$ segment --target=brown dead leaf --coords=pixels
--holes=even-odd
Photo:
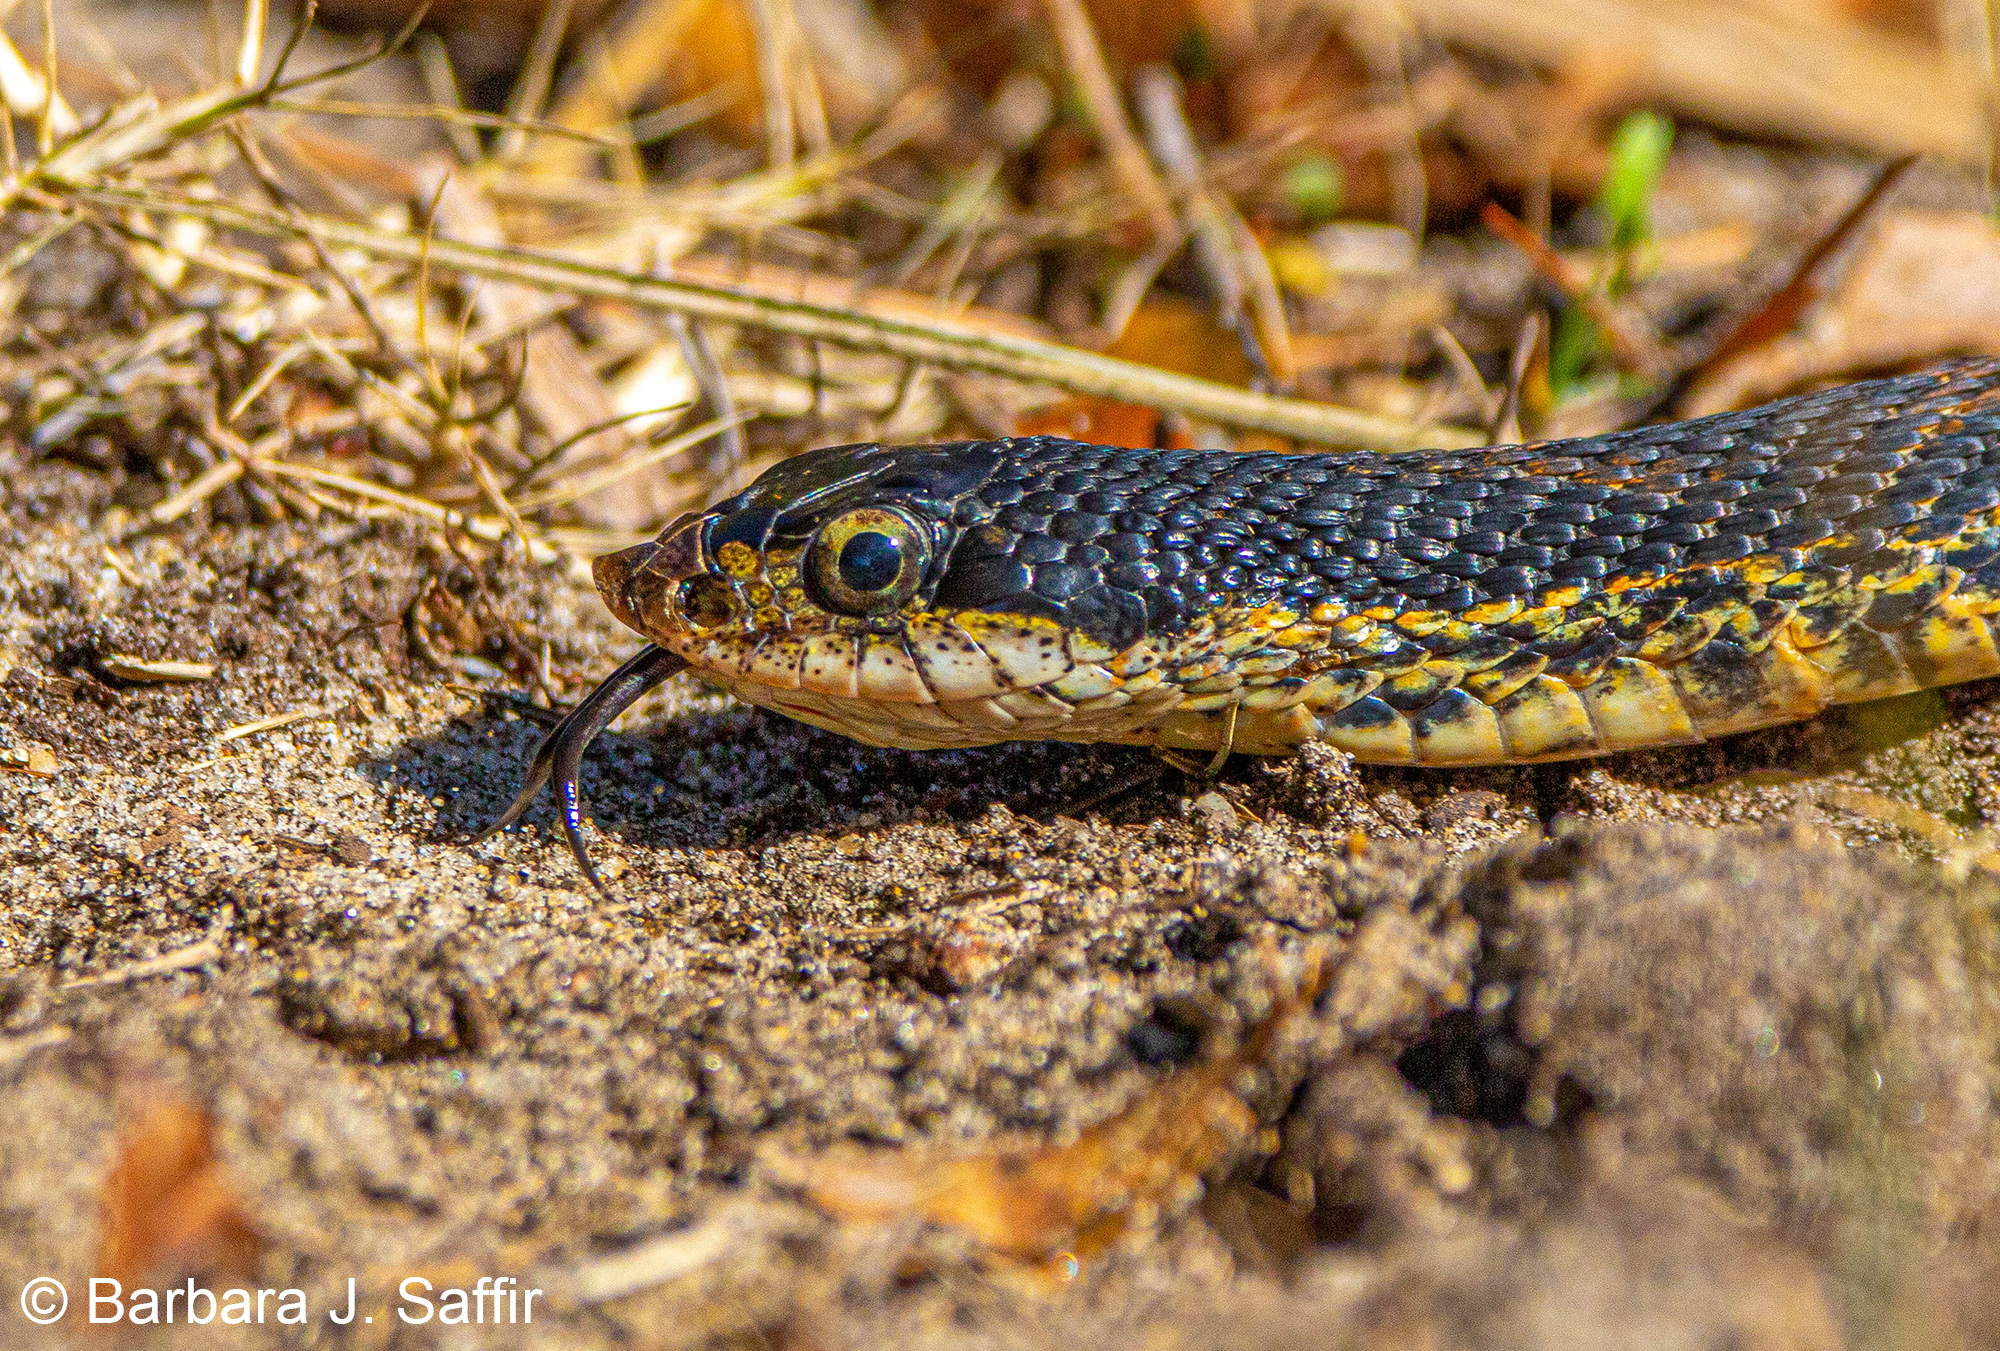
[[[1160,445],[1160,415],[1158,409],[1094,397],[1077,397],[1024,412],[1016,419],[1015,434],[1023,436],[1046,435],[1059,436],[1101,445],[1144,449]]]
[[[1718,366],[1686,395],[1681,409],[1688,417],[1761,403],[1807,384],[1860,373],[1915,365],[1949,354],[2000,353],[2000,229],[1982,213],[1908,210],[1884,213],[1876,229],[1860,243],[1846,274],[1793,332]]]
[[[103,1201],[104,1229],[96,1270],[127,1285],[164,1271],[177,1275],[219,1270],[248,1272],[261,1252],[264,1243],[243,1212],[238,1195],[213,1154],[213,1119],[204,1108],[180,1098],[162,1097],[143,1102],[120,1131],[116,1163],[105,1184]]]
[[[805,1188],[810,1199],[840,1219],[883,1221],[914,1219],[963,1232],[994,1253],[1032,1262],[1099,1250],[1128,1225],[1185,1205],[1199,1197],[1203,1177],[1248,1142],[1258,1127],[1255,1112],[1233,1088],[1240,1073],[1267,1057],[1279,1031],[1313,1003],[1326,986],[1328,968],[1316,958],[1278,1000],[1270,1015],[1248,1031],[1236,1051],[1178,1070],[1120,1112],[1086,1130],[1072,1144],[995,1149],[957,1158],[915,1159],[904,1154],[870,1157],[838,1156],[815,1165]]]
[[[1256,1123],[1250,1109],[1227,1085],[1237,1066],[1233,1060],[1176,1073],[1124,1111],[1084,1132],[1074,1144],[1037,1149],[1001,1150],[955,1159],[915,1162],[900,1157],[844,1159],[821,1164],[807,1190],[812,1200],[841,1219],[889,1220],[911,1217],[965,1232],[993,1253],[1039,1261],[1065,1249],[1108,1241],[1142,1205],[1156,1209],[1192,1198],[1201,1175],[1250,1135]]]
[[[1827,15],[1724,0],[1413,0],[1404,8],[1417,29],[1433,39],[1559,69],[1594,63],[1623,67],[1629,102],[1654,102],[1730,130],[1842,143],[1886,154],[1931,153],[1961,163],[1982,163],[1988,153],[1979,85],[1969,71],[1955,70],[1934,47]]]
[[[1192,302],[1175,296],[1159,295],[1138,306],[1120,337],[1106,349],[1109,355],[1171,371],[1237,385],[1247,384],[1254,371],[1237,335],[1220,327],[1209,313]]]

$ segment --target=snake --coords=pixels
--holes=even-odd
[[[593,561],[595,586],[614,615],[649,641],[554,726],[533,754],[519,795],[480,840],[517,821],[553,779],[573,856],[601,891],[582,836],[578,776],[590,740],[645,692],[684,669],[744,701],[872,745],[934,750],[1040,738],[1281,756],[1317,739],[1370,763],[1454,767],[1544,762],[1689,743],[1809,717],[1832,704],[1875,699],[2000,674],[2000,361],[1961,359],[1910,374],[1837,385],[1751,409],[1585,437],[1473,450],[1297,453],[1123,448],[1042,435],[903,447],[871,443],[812,450],[776,464],[740,493],[669,524],[655,539]]]

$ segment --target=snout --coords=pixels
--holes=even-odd
[[[624,550],[595,558],[592,563],[592,573],[597,590],[607,606],[620,621],[636,629],[643,629],[630,598],[634,578],[658,552],[658,543],[649,541]]]
[[[640,632],[656,637],[671,614],[667,600],[679,583],[705,571],[700,516],[690,512],[667,527],[656,540],[593,559],[592,569],[595,586],[608,608],[622,622]]]

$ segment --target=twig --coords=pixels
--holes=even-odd
[[[1405,67],[1404,44],[1408,16],[1401,5],[1342,5],[1339,18],[1345,38],[1368,69],[1377,109],[1393,112],[1398,132],[1389,147],[1393,219],[1419,241],[1424,238],[1428,201],[1428,187],[1421,150],[1421,132]]]
[[[510,92],[505,113],[517,125],[502,134],[494,157],[502,162],[520,159],[527,146],[526,136],[519,127],[540,117],[552,86],[554,69],[573,6],[573,0],[549,0],[538,24],[529,54]]]
[[[1732,358],[1786,332],[1821,292],[1821,276],[1829,259],[1854,236],[1894,186],[1916,162],[1916,156],[1906,156],[1884,165],[1868,188],[1824,235],[1802,256],[1789,280],[1757,309],[1746,316],[1689,375],[1695,383]]]
[[[304,721],[329,717],[327,711],[309,708],[293,710],[280,714],[235,725],[221,732],[216,739],[220,742],[229,742],[275,730]]]
[[[1180,196],[1194,237],[1194,254],[1215,294],[1220,325],[1237,333],[1247,355],[1259,372],[1288,386],[1296,376],[1289,329],[1279,292],[1267,258],[1231,204],[1207,188],[1201,157],[1183,108],[1180,82],[1167,67],[1150,64],[1134,75],[1134,96],[1155,158],[1168,173],[1171,185]]]
[[[152,976],[177,972],[201,966],[220,959],[224,954],[220,944],[215,938],[205,938],[190,945],[149,958],[131,962],[94,975],[80,977],[64,983],[57,988],[64,992],[108,985],[125,984]]]
[[[1267,395],[1020,336],[967,330],[946,321],[880,317],[689,282],[662,279],[516,246],[470,244],[439,237],[430,244],[433,264],[467,274],[603,298],[724,323],[743,324],[804,338],[1150,406],[1227,426],[1267,431],[1315,443],[1394,451],[1419,447],[1464,448],[1481,443],[1480,433],[1449,425],[1426,427],[1338,406]],[[153,189],[82,182],[68,188],[73,198],[115,210],[134,209],[186,216],[264,237],[304,239],[414,265],[423,250],[419,239],[302,213],[298,220],[242,206]]]
[[[1118,181],[1146,218],[1155,238],[1173,234],[1179,226],[1171,201],[1130,124],[1088,14],[1080,0],[1044,0],[1068,69]]]
[[[1487,202],[1480,217],[1488,229],[1526,254],[1533,266],[1596,323],[1609,342],[1622,369],[1643,377],[1656,378],[1668,372],[1672,364],[1656,340],[1622,308],[1600,293],[1570,263],[1497,203]]]
[[[277,460],[259,460],[256,467],[278,476],[316,484],[395,508],[446,527],[459,530],[486,543],[496,543],[513,531],[506,521],[494,517],[469,516],[425,499],[414,497],[376,483],[333,471]],[[558,551],[532,534],[522,536],[532,562],[547,564],[560,560]]]

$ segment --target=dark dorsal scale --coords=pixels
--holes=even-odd
[[[1959,562],[1985,567],[2000,542],[1965,535],[1968,516],[2000,506],[2000,405],[1967,407],[1967,385],[2000,384],[2000,363],[1988,362],[1826,390],[1753,410],[1598,437],[1478,451],[1293,455],[1105,448],[1045,436],[979,444],[998,452],[988,477],[956,502],[957,539],[930,601],[938,607],[1037,614],[1076,626],[1113,645],[1181,629],[1219,605],[1279,602],[1304,610],[1325,599],[1351,608],[1460,612],[1493,599],[1532,599],[1557,587],[1596,592],[1618,577],[1653,577],[1759,555],[1868,572],[1869,556],[1893,542],[1951,540]]]

